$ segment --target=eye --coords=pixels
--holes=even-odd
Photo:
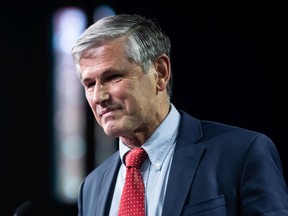
[[[121,74],[112,74],[106,78],[108,79],[106,80],[111,81],[115,81],[116,79],[116,81],[120,79],[121,79],[122,75],[121,77]]]
[[[94,84],[97,82],[85,82],[84,84],[85,88],[90,88],[96,85]]]

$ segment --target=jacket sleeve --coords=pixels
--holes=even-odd
[[[241,214],[239,215],[248,216],[256,215],[269,216],[288,216],[288,192],[286,182],[283,175],[280,158],[275,145],[268,137],[262,134],[256,137],[252,143],[247,153],[243,169],[240,186]]]

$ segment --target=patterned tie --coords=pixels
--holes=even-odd
[[[129,153],[125,156],[126,170],[126,176],[124,185],[121,197],[119,211],[117,216],[145,216],[145,190],[140,168],[142,164],[147,158],[147,154],[143,148],[135,148],[128,152]]]

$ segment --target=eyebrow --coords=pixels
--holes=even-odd
[[[110,75],[117,73],[125,74],[125,71],[123,70],[112,67],[111,68],[107,68],[109,69],[103,71],[102,73],[101,71],[100,78],[104,78]],[[87,78],[83,79],[83,76],[81,76],[81,83],[83,83],[90,82],[91,80],[95,81],[95,79]]]

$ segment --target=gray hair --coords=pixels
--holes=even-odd
[[[163,32],[158,24],[150,19],[147,19],[141,16],[137,15],[120,14],[120,15],[107,16],[99,20],[86,29],[82,34],[75,45],[72,49],[72,56],[75,63],[78,75],[80,76],[79,63],[82,53],[87,50],[94,47],[100,46],[106,42],[125,36],[125,51],[129,60],[141,66],[144,72],[147,73],[151,64],[161,55],[165,54],[170,58],[171,43],[169,37]],[[172,73],[167,88],[168,96],[172,96]]]

